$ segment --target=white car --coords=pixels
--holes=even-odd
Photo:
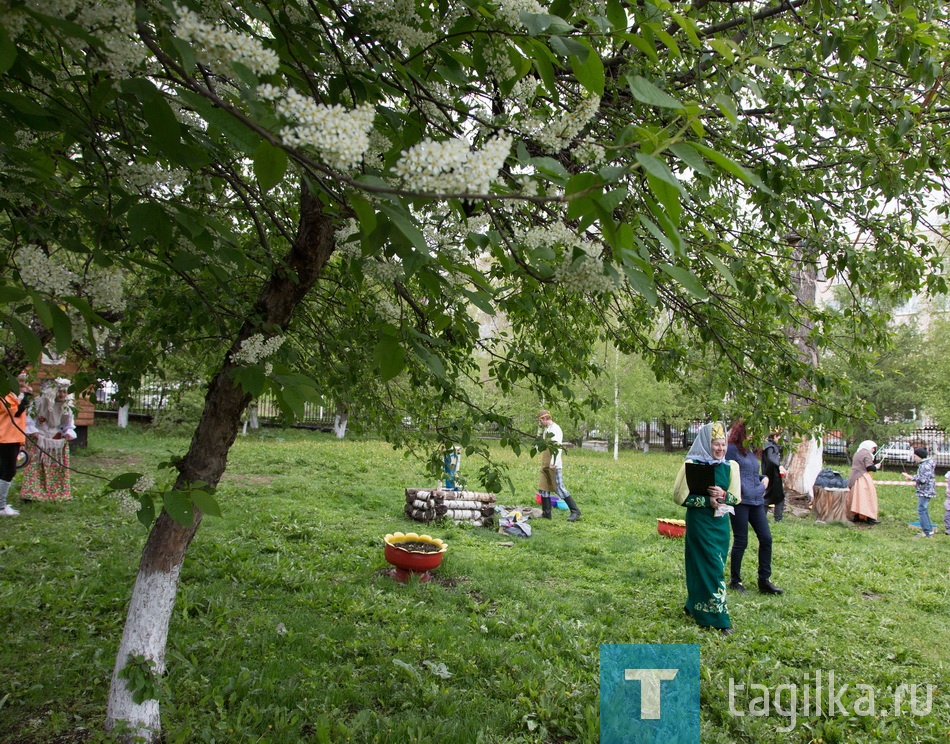
[[[893,441],[877,451],[877,455],[880,460],[882,456],[885,462],[894,463],[914,463],[914,455],[913,448],[907,442]]]

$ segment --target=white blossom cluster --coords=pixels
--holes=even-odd
[[[396,174],[404,179],[408,189],[426,192],[485,194],[497,176],[511,148],[512,138],[508,135],[502,135],[487,141],[482,151],[473,151],[466,140],[458,138],[442,141],[424,140],[403,153],[396,167]]]
[[[485,47],[483,52],[484,57],[493,76],[499,83],[508,80],[513,77],[516,73],[508,53],[508,43],[503,39],[492,39]]]
[[[132,491],[136,493],[144,493],[153,489],[156,484],[155,478],[148,475],[142,475],[132,487]]]
[[[94,307],[115,312],[121,312],[125,307],[124,286],[124,273],[117,269],[101,269],[93,272],[87,276],[86,285],[86,291],[93,303]]]
[[[572,260],[572,254],[568,253],[564,260],[555,272],[555,279],[565,290],[580,294],[606,293],[614,290],[614,284],[611,278],[604,272],[604,263],[600,258],[588,255],[584,255],[576,260]]]
[[[135,4],[126,0],[91,0],[79,5],[76,23],[87,29],[102,41],[103,47],[102,52],[103,62],[99,68],[117,75],[125,74],[143,65],[148,55],[147,50],[137,37],[135,21]]]
[[[577,106],[564,112],[558,120],[554,121],[548,119],[537,121],[534,132],[535,139],[550,153],[556,153],[571,143],[598,111],[600,104],[600,97],[593,96],[581,100]]]
[[[401,313],[399,307],[387,297],[378,297],[376,306],[377,313],[386,321],[397,323],[401,320]]]
[[[343,170],[355,167],[359,162],[370,145],[370,134],[375,116],[375,110],[372,104],[363,104],[354,109],[348,110],[339,104],[329,106],[317,103],[291,88],[283,91],[271,85],[260,85],[256,91],[262,100],[274,100],[277,113],[294,124],[282,129],[280,133],[283,140],[289,146],[313,147],[328,165]]]
[[[535,0],[497,0],[497,16],[516,28],[522,26],[520,18],[520,13],[538,14],[544,14],[548,11]]]
[[[387,261],[370,260],[365,263],[363,269],[365,274],[375,279],[383,284],[391,284],[404,278],[404,271],[401,265]]]
[[[369,144],[362,157],[364,164],[372,168],[381,169],[384,165],[386,155],[392,147],[392,141],[376,129],[372,128],[369,134]]]
[[[279,56],[275,51],[265,48],[259,40],[231,30],[220,24],[213,26],[203,20],[188,8],[176,4],[175,9],[178,19],[175,29],[176,35],[183,40],[193,44],[196,54],[212,66],[219,64],[227,67],[233,62],[238,62],[247,67],[258,76],[275,74],[279,66]]]
[[[573,149],[572,154],[576,162],[583,164],[594,165],[602,165],[606,160],[606,150],[603,146],[593,142],[583,141],[577,144]]]
[[[516,82],[507,98],[515,108],[522,112],[530,110],[532,104],[537,96],[538,85],[538,81],[533,75],[529,75],[522,78]]]
[[[131,496],[130,490],[126,489],[123,489],[112,492],[112,497],[116,499],[119,512],[127,516],[131,516],[136,514],[140,507],[140,503]]]
[[[578,235],[576,231],[561,222],[553,222],[547,225],[532,227],[522,232],[519,236],[519,241],[529,248],[538,248],[544,246],[551,248],[563,247],[569,255],[575,247],[589,253],[595,252],[592,244]]]
[[[361,12],[369,29],[375,32],[383,39],[407,48],[417,48],[427,46],[433,43],[437,37],[432,31],[423,30],[424,21],[417,11],[415,0],[357,0],[352,3],[353,7]]]
[[[72,293],[72,285],[76,278],[74,274],[63,266],[49,258],[41,248],[32,244],[27,244],[18,249],[16,256],[16,262],[22,282],[29,287],[48,294],[54,297],[58,297]]]
[[[131,161],[118,166],[118,177],[131,189],[141,194],[158,195],[170,193],[179,194],[188,182],[188,174],[185,170],[171,167],[164,168],[157,163]]]
[[[244,340],[239,351],[232,354],[232,362],[239,364],[252,365],[274,354],[284,342],[285,337],[278,335],[266,339],[262,334],[255,334]]]

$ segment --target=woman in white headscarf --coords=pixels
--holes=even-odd
[[[875,485],[870,472],[880,469],[882,463],[876,463],[874,458],[877,448],[876,443],[870,440],[865,440],[859,444],[858,449],[853,458],[848,484],[849,489],[848,502],[848,517],[854,522],[866,522],[870,524],[878,524],[878,499]]]
[[[28,414],[26,447],[30,455],[30,463],[25,470],[20,491],[21,499],[25,501],[63,501],[71,499],[69,476],[69,441],[76,438],[75,426],[72,405],[73,396],[67,393],[71,381],[63,377],[56,380],[42,383],[41,394],[35,398]]]
[[[684,612],[702,626],[716,628],[725,635],[733,633],[726,603],[725,564],[730,545],[730,521],[727,507],[740,503],[741,484],[738,463],[725,460],[727,444],[725,428],[722,423],[716,422],[701,427],[674,484],[674,502],[686,507],[685,564],[687,596]],[[686,472],[686,463],[698,463],[712,466],[712,482],[703,493],[691,491]]]

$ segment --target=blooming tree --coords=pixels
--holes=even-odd
[[[591,346],[608,338],[620,351],[641,353],[661,375],[703,374],[711,389],[790,421],[790,396],[807,403],[794,413],[818,424],[838,414],[821,404],[824,390],[845,383],[803,355],[785,330],[806,327],[813,345],[883,341],[884,318],[856,302],[837,313],[797,302],[788,276],[804,262],[863,297],[943,288],[933,250],[915,236],[929,205],[942,198],[940,171],[948,153],[941,110],[948,43],[943,3],[794,0],[732,2],[468,0],[456,4],[415,0],[172,2],[112,0],[29,0],[0,10],[0,156],[3,160],[0,308],[9,337],[4,383],[45,344],[97,353],[102,330],[119,331],[120,353],[99,362],[111,372],[133,376],[157,364],[166,350],[188,348],[207,363],[206,407],[173,487],[155,498],[139,488],[141,519],[151,524],[109,693],[109,722],[155,741],[160,731],[159,704],[144,679],[163,670],[167,630],[184,556],[204,514],[218,511],[212,497],[249,398],[272,389],[289,412],[325,392],[362,401],[397,438],[400,414],[423,412],[441,440],[473,448],[471,430],[486,421],[506,427],[507,417],[465,392],[484,373],[502,393],[525,382],[547,400],[576,398],[572,379],[592,372]],[[95,276],[98,296],[82,290],[82,278]],[[505,443],[519,449],[522,437],[506,429]],[[856,229],[868,238],[859,251],[850,239]]]

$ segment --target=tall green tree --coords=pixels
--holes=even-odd
[[[439,439],[466,443],[476,425],[511,423],[494,405],[480,406],[459,382],[478,378],[478,351],[499,391],[526,384],[543,399],[578,405],[575,378],[593,372],[591,351],[607,338],[626,354],[641,354],[661,376],[693,371],[716,393],[791,421],[790,394],[815,403],[795,413],[819,422],[837,415],[822,402],[838,380],[783,339],[787,327],[807,328],[816,347],[848,334],[866,344],[885,335],[885,319],[856,302],[835,315],[797,303],[786,279],[804,259],[829,278],[841,277],[863,297],[943,288],[932,250],[914,231],[946,162],[943,71],[949,61],[944,3],[783,0],[770,4],[501,0],[454,3],[414,0],[181,2],[62,0],[0,8],[0,156],[3,162],[0,309],[7,341],[3,385],[46,344],[99,353],[101,329],[112,327],[122,345],[104,364],[130,376],[155,366],[170,349],[190,347],[206,361],[207,395],[203,414],[171,488],[155,497],[143,491],[140,517],[152,526],[133,593],[110,692],[109,721],[152,741],[160,737],[159,704],[147,679],[164,668],[165,642],[182,563],[222,474],[244,409],[251,396],[273,389],[289,413],[329,389],[361,400],[396,437],[402,391],[424,390]],[[61,269],[123,271],[129,305],[111,315]],[[783,239],[792,230],[809,242],[806,259]],[[869,238],[858,250],[848,237],[857,227]],[[475,313],[505,321],[486,329]],[[519,448],[525,438],[514,430],[505,442]]]

